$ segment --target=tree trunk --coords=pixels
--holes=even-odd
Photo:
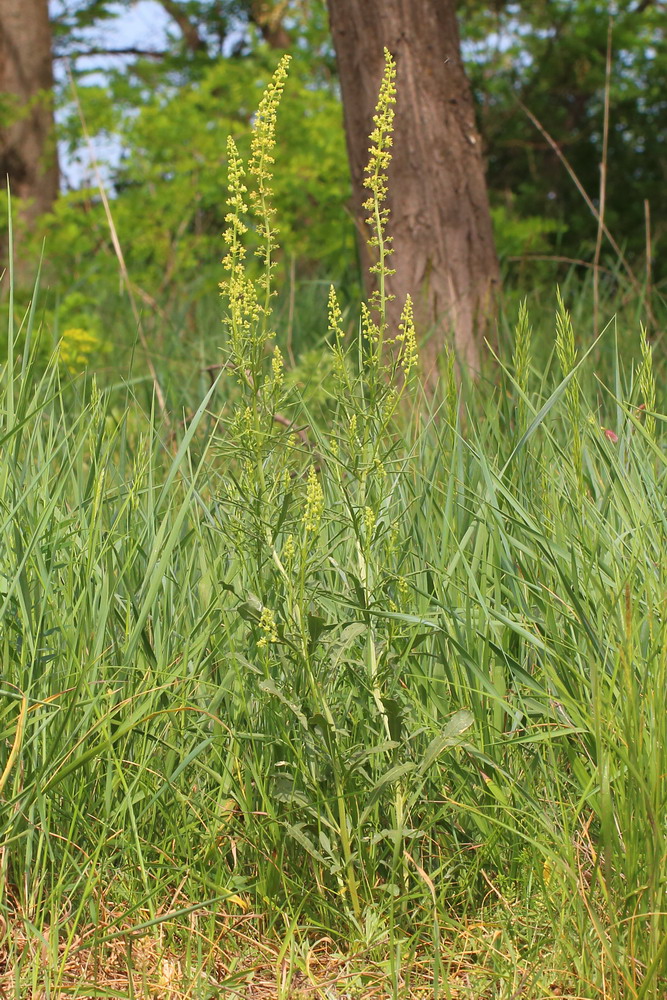
[[[59,173],[53,111],[53,79],[51,35],[47,0],[0,0],[0,182],[4,188],[8,176],[12,195],[22,200],[21,213],[28,224],[32,224],[37,217],[51,208],[58,194]]]
[[[338,61],[356,218],[363,245],[361,258],[367,260],[365,212],[361,204],[369,197],[363,183],[374,110],[384,67],[384,47],[388,48],[397,62],[397,98],[392,162],[389,172],[389,230],[395,250],[389,265],[397,270],[387,283],[395,296],[389,318],[395,330],[406,293],[413,295],[424,372],[431,386],[437,376],[439,357],[446,342],[454,346],[459,363],[473,372],[479,370],[482,335],[492,313],[494,295],[499,279],[484,173],[480,138],[475,125],[472,97],[462,64],[454,0],[328,0],[332,33]]]

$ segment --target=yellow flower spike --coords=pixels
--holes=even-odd
[[[259,627],[264,634],[258,642],[258,647],[262,648],[266,647],[271,643],[275,643],[279,641],[279,637],[277,629],[277,625],[274,612],[265,606],[262,610],[259,623]]]
[[[274,348],[271,363],[274,388],[278,389],[282,386],[284,379],[284,362],[282,354],[277,344]]]
[[[228,298],[228,312],[225,322],[230,331],[232,354],[237,372],[244,372],[246,365],[246,344],[251,340],[261,312],[254,283],[246,276],[244,262],[246,255],[243,238],[249,229],[241,218],[249,212],[245,197],[247,190],[244,180],[245,173],[242,161],[231,135],[227,141],[228,179],[228,191],[227,204],[230,210],[226,216],[227,227],[223,235],[229,250],[221,262],[228,275],[220,284],[221,293]]]
[[[399,332],[396,337],[396,341],[402,345],[401,358],[401,365],[406,376],[418,365],[418,353],[412,301],[411,297],[408,293],[399,324]]]
[[[291,57],[285,54],[280,61],[270,83],[264,93],[252,125],[251,152],[248,168],[250,173],[256,178],[256,190],[250,193],[250,201],[254,212],[259,221],[257,229],[261,244],[255,253],[263,260],[265,271],[257,283],[269,294],[270,277],[273,267],[272,254],[276,247],[276,232],[271,225],[271,218],[276,213],[271,204],[272,192],[270,184],[273,176],[271,167],[274,163],[273,151],[275,146],[277,112],[283,92]]]
[[[314,466],[311,465],[308,476],[306,492],[306,501],[303,522],[304,528],[307,533],[316,533],[319,529],[322,516],[324,509],[324,496],[322,488],[316,474]]]
[[[296,553],[296,547],[293,535],[289,534],[286,539],[281,554],[284,560],[289,563],[294,557]]]
[[[385,68],[373,122],[375,126],[370,137],[369,162],[366,168],[366,177],[363,184],[373,194],[363,206],[372,213],[377,203],[385,202],[387,194],[387,181],[386,172],[391,160],[391,152],[394,116],[394,106],[396,102],[396,63],[387,48],[384,49]],[[372,225],[377,221],[372,217],[368,222]],[[381,214],[382,222],[386,221],[386,215]],[[370,245],[378,245],[372,241]]]
[[[257,177],[260,190],[273,178],[270,168],[274,161],[272,154],[275,144],[275,138],[277,113],[287,77],[291,56],[285,54],[281,59],[270,83],[266,89],[259,105],[252,128],[251,153],[248,170]]]
[[[351,392],[351,385],[350,376],[346,362],[345,337],[342,312],[340,308],[334,286],[330,285],[328,303],[328,332],[332,336],[333,368],[335,373],[347,392]]]
[[[384,330],[386,305],[393,297],[385,289],[385,279],[396,272],[387,266],[387,260],[392,251],[392,238],[388,236],[386,231],[389,218],[389,209],[385,206],[388,190],[387,173],[390,162],[396,98],[396,64],[389,50],[384,48],[385,66],[382,82],[373,120],[375,126],[370,137],[369,160],[363,185],[370,191],[370,196],[363,206],[369,213],[367,220],[372,232],[367,244],[378,249],[378,259],[370,268],[370,273],[378,276],[378,287],[370,297],[370,307],[380,314],[380,325],[378,331],[378,341],[381,341]]]
[[[334,335],[337,341],[342,341],[344,337],[342,325],[343,321],[342,314],[333,283],[329,288],[328,303],[328,329],[329,333]]]

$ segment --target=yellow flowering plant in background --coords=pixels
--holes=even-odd
[[[112,351],[112,344],[99,329],[97,321],[91,314],[90,304],[82,292],[72,291],[59,300],[55,308],[46,311],[47,325],[51,325],[54,331],[55,351],[58,364],[71,375],[79,374],[100,361]],[[48,347],[44,342],[43,347]]]
[[[93,356],[103,350],[108,350],[108,346],[93,332],[86,329],[74,327],[64,331],[58,347],[58,357],[61,364],[72,374],[80,372],[88,366]]]

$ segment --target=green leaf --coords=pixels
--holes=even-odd
[[[459,745],[462,740],[462,735],[474,724],[474,718],[471,712],[467,710],[458,710],[449,721],[442,732],[432,740],[427,749],[419,769],[422,774],[426,772],[444,750]]]
[[[285,824],[285,828],[288,834],[295,840],[315,859],[321,863],[327,866],[327,861],[321,854],[307,835],[303,831],[303,824]]]
[[[335,625],[328,625],[323,617],[308,613],[307,620],[309,635],[309,652],[312,653],[321,635],[325,632],[335,628]]]
[[[237,610],[240,616],[246,621],[257,623],[261,617],[261,613],[264,607],[261,601],[254,594],[249,593],[246,600],[237,606]]]

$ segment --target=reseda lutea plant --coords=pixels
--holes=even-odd
[[[246,668],[238,677],[253,723],[273,744],[263,768],[272,793],[287,800],[274,836],[290,835],[311,854],[325,881],[339,886],[355,920],[360,920],[374,880],[372,830],[393,830],[393,873],[403,865],[401,846],[406,819],[403,779],[415,765],[400,758],[402,720],[395,695],[401,672],[396,669],[409,647],[414,630],[398,613],[408,585],[400,573],[403,503],[397,484],[408,458],[393,425],[401,403],[414,387],[418,362],[412,302],[406,301],[398,331],[387,329],[389,259],[391,253],[386,198],[395,102],[395,63],[387,51],[366,174],[369,245],[376,258],[370,269],[376,286],[367,304],[362,304],[357,335],[349,345],[335,289],[330,288],[328,325],[333,362],[328,429],[300,428],[283,413],[306,415],[295,392],[286,387],[279,348],[271,348],[271,282],[276,246],[270,185],[277,111],[289,60],[283,58],[255,119],[250,164],[246,172],[231,138],[229,142],[229,207],[223,292],[226,299],[226,365],[241,393],[218,446],[228,470],[219,489],[217,527],[228,554],[226,622],[230,640],[243,649]],[[370,712],[376,739],[361,754],[354,729]],[[261,277],[253,280],[244,264],[253,241],[264,268]],[[384,789],[392,792],[391,816],[383,817]],[[291,712],[292,726],[272,718]],[[346,675],[351,669],[358,673],[354,686]]]

